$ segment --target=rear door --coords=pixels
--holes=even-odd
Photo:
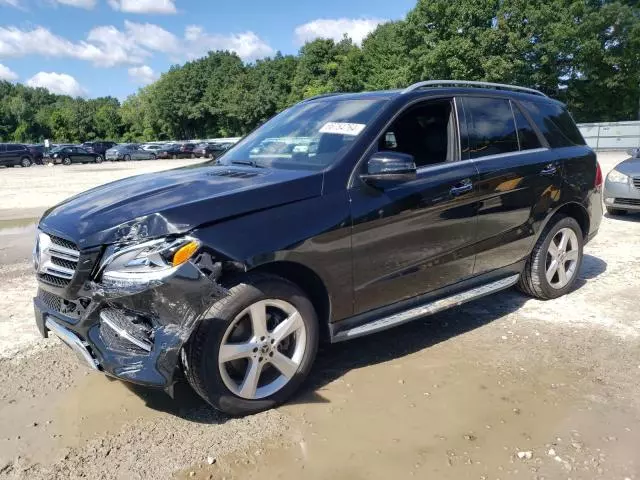
[[[536,222],[543,218],[559,198],[561,182],[561,166],[528,115],[518,103],[504,97],[478,96],[469,95],[463,99],[468,135],[468,157],[474,161],[479,173],[477,185],[479,190],[478,233],[474,274],[480,274],[511,265],[525,258],[529,254],[534,236]]]
[[[357,177],[349,192],[351,202],[353,229],[352,239],[355,305],[355,314],[361,313],[435,290],[470,277],[473,271],[476,228],[477,192],[473,184],[478,174],[472,161],[460,161],[459,124],[456,103],[452,97],[421,102],[408,108],[379,136],[377,151],[394,151],[413,155],[418,169],[417,179],[380,189],[372,188]]]

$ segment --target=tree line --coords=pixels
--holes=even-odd
[[[279,54],[247,65],[234,53],[219,51],[180,66],[173,66],[155,82],[141,89],[121,103],[113,97],[86,99],[51,94],[47,90],[0,81],[0,141],[36,142],[47,138],[61,142],[76,142],[97,139],[139,141],[241,136],[286,107],[304,98],[324,93],[400,88],[424,79],[461,79],[510,83],[536,88],[567,103],[577,122],[637,120],[640,101],[640,8],[635,0],[420,0],[404,19],[379,25],[359,46],[346,37],[340,41],[320,39],[305,44],[296,56]]]

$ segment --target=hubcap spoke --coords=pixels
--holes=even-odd
[[[560,241],[558,247],[558,252],[561,254],[566,252],[568,241],[569,243],[569,236],[566,231],[561,231],[561,236]]]
[[[548,252],[554,260],[555,259],[558,257],[558,247],[554,242],[553,240],[552,240],[549,246]]]
[[[578,259],[578,251],[576,250],[572,250],[568,252],[567,252],[565,256],[565,260],[568,261],[577,261]]]
[[[296,312],[277,325],[272,334],[272,338],[274,339],[276,343],[280,342],[290,335],[298,330],[303,327],[303,322],[300,315],[296,310]]]
[[[291,378],[296,373],[298,366],[294,361],[278,351],[274,351],[274,355],[270,359],[270,363],[276,368],[287,378]]]
[[[548,282],[552,284],[552,280],[555,275],[557,270],[558,270],[559,264],[557,260],[553,260],[546,272],[546,277]]]
[[[234,360],[250,357],[257,345],[251,342],[236,344],[223,344],[221,347],[219,357],[221,362],[224,363]]]
[[[252,359],[244,379],[240,387],[239,393],[241,397],[247,398],[251,398],[255,397],[256,392],[263,366],[264,364],[254,359]]]
[[[558,283],[560,287],[566,285],[567,281],[567,274],[564,263],[562,261],[558,266],[557,270],[558,276]]]
[[[253,333],[254,336],[259,338],[264,337],[268,334],[267,327],[266,307],[264,303],[260,302],[251,306],[249,311],[250,315]]]

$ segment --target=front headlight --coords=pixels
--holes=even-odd
[[[165,278],[173,274],[178,267],[188,261],[196,253],[200,246],[199,241],[190,237],[182,237],[177,239],[158,239],[121,248],[113,246],[108,249],[100,266],[101,278],[101,283],[107,292],[125,292],[129,294],[137,293],[160,283]]]
[[[612,170],[609,174],[607,178],[609,182],[616,183],[620,183],[627,184],[630,178],[626,175],[617,171],[618,170]]]

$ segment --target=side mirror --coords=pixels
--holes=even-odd
[[[382,151],[372,155],[367,164],[367,169],[366,173],[360,175],[361,179],[367,183],[375,185],[385,183],[396,183],[410,181],[416,179],[416,167],[414,157],[408,154],[388,151]]]

